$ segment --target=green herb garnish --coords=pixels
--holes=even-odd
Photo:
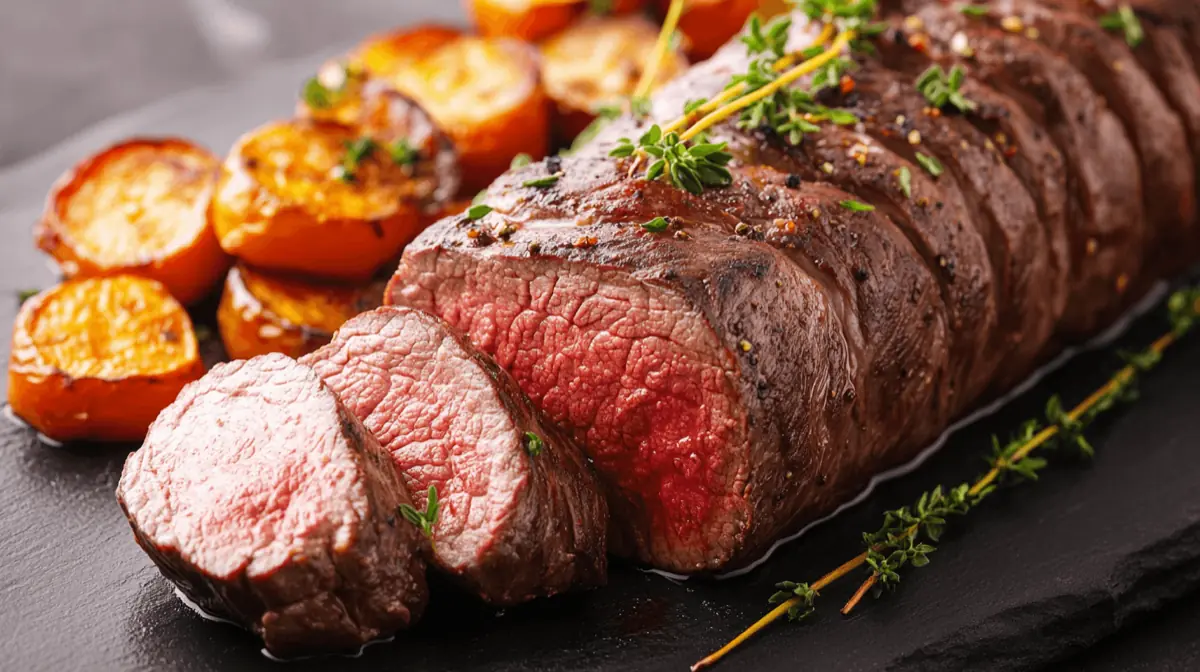
[[[493,211],[493,208],[483,203],[477,203],[468,208],[465,214],[468,219],[472,221],[478,220],[484,217]]]
[[[354,182],[357,177],[357,173],[363,163],[372,156],[379,146],[374,139],[365,136],[345,143],[346,152],[338,172],[338,178],[345,182]]]
[[[557,184],[561,176],[561,173],[556,173],[546,176],[527,180],[522,183],[522,187],[541,188],[548,188]]]
[[[1099,17],[1098,22],[1105,30],[1122,32],[1127,43],[1131,47],[1138,47],[1146,36],[1140,21],[1131,7],[1126,4],[1121,4],[1117,11]]]
[[[538,435],[532,432],[524,432],[524,444],[526,452],[533,457],[537,457],[541,455],[544,447],[544,442]]]
[[[907,166],[899,168],[897,176],[900,189],[907,199],[912,199],[912,177],[911,172]]]
[[[432,538],[433,528],[437,521],[439,512],[438,492],[435,485],[430,485],[427,492],[427,499],[424,511],[420,511],[410,504],[401,504],[398,508],[400,515],[409,522],[418,527],[426,537]]]
[[[643,176],[650,181],[663,178],[675,186],[697,195],[702,193],[706,187],[727,187],[732,181],[732,175],[726,166],[733,157],[725,151],[727,143],[699,143],[692,145],[682,141],[677,133],[663,133],[661,127],[655,124],[635,144],[628,138],[619,139],[617,146],[610,152],[610,156],[622,158],[631,156],[636,152],[641,152],[653,159]]]
[[[37,289],[24,289],[17,292],[19,304],[23,304],[30,299],[39,294],[41,290]]]
[[[514,170],[525,167],[531,164],[533,161],[532,157],[526,153],[520,153],[513,157],[510,163],[510,170]]]
[[[916,160],[926,172],[936,178],[944,173],[944,168],[940,161],[934,157],[918,152],[915,155]]]
[[[968,99],[961,93],[960,89],[966,78],[965,72],[961,67],[956,65],[947,74],[939,65],[933,65],[924,72],[916,81],[916,87],[924,96],[931,106],[940,109],[944,109],[949,106],[962,113],[967,113],[975,110],[977,106],[975,102]]]
[[[842,207],[855,212],[871,212],[875,210],[875,206],[855,200],[851,200],[844,200],[839,203]]]
[[[659,216],[641,224],[641,228],[650,232],[656,233],[664,231],[668,228],[669,222],[665,217]]]
[[[411,146],[407,139],[402,138],[397,140],[388,147],[389,154],[393,162],[398,165],[411,167],[417,163],[420,157],[420,152]]]
[[[786,53],[788,34],[792,24],[791,18],[786,15],[782,15],[771,20],[764,26],[761,17],[755,12],[749,18],[743,35],[740,39],[746,45],[748,54],[755,55],[766,53],[773,54],[775,58],[782,58]]]
[[[970,4],[959,5],[959,11],[964,15],[977,18],[980,17],[987,16],[990,11],[986,5]]]

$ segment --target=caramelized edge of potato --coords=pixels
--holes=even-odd
[[[340,177],[350,144],[365,137],[362,130],[330,122],[298,119],[268,123],[246,134],[236,143],[224,163],[210,214],[220,245],[232,255],[263,269],[345,281],[366,281],[419,233],[421,219],[419,205],[412,200],[414,187],[403,166],[394,163],[386,147],[377,147],[356,166],[352,178]],[[290,176],[283,170],[302,157],[324,162],[318,165],[297,165]]]
[[[341,324],[358,313],[382,304],[382,283],[372,282],[364,286],[351,286],[315,282],[295,277],[266,273],[238,264],[229,270],[217,315],[218,328],[227,353],[232,359],[246,359],[258,355],[276,352],[297,358],[327,344]]]
[[[69,278],[131,273],[164,283],[178,300],[188,305],[206,297],[214,289],[230,263],[218,243],[207,216],[208,203],[215,187],[220,160],[204,148],[182,138],[132,138],[111,146],[82,161],[59,177],[49,192],[42,217],[35,227],[36,245],[55,259],[64,275]],[[190,186],[187,197],[182,197],[183,188],[145,190],[148,171],[128,176],[129,171],[149,165],[174,173],[174,178],[164,177],[177,187]],[[144,187],[140,193],[130,194],[130,183]],[[115,170],[124,171],[115,175],[107,174]],[[144,219],[158,212],[154,220]],[[136,217],[139,224],[128,222]]]

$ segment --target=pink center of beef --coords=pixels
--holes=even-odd
[[[477,347],[493,355],[552,420],[569,429],[583,443],[600,474],[616,492],[612,502],[615,529],[638,557],[662,568],[688,572],[723,562],[735,550],[748,514],[744,496],[746,473],[745,418],[735,386],[736,364],[702,316],[677,295],[613,269],[549,260],[529,262],[431,252],[410,257],[393,283],[392,302],[431,311],[468,333]]]
[[[430,317],[418,314],[407,316],[397,312],[364,314],[341,328],[333,345],[301,360],[315,369],[392,455],[417,509],[424,509],[430,485],[439,492],[439,517],[433,533],[438,562],[454,572],[478,565],[496,541],[496,531],[506,523],[528,483],[529,471],[520,435],[492,380],[477,362],[470,358],[456,339]]]

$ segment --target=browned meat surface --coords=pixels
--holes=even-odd
[[[1188,72],[1177,72],[1159,49],[1136,57],[1119,34],[1100,29],[1094,16],[1062,3],[1003,0],[985,17],[970,17],[944,2],[895,1],[917,18],[892,14],[877,56],[859,56],[852,86],[823,91],[819,102],[853,111],[860,123],[844,127],[823,123],[795,146],[769,129],[741,129],[734,118],[711,129],[710,138],[731,143],[733,184],[691,195],[606,156],[617,137],[640,135],[650,121],[623,118],[577,156],[528,167],[498,180],[485,199],[496,211],[475,222],[459,216],[437,223],[408,248],[385,300],[439,314],[499,362],[543,411],[585,447],[609,491],[614,549],[657,567],[684,572],[710,572],[746,563],[783,534],[845,502],[877,472],[909,459],[954,418],[1017,381],[1066,342],[1080,340],[1104,326],[1172,267],[1196,260],[1194,155],[1188,150]],[[656,94],[650,120],[662,123],[676,117],[687,100],[714,96],[749,63],[744,44],[733,43]],[[932,113],[913,80],[932,63],[964,65],[975,111]],[[806,47],[817,30],[797,14],[790,49]],[[563,177],[550,188],[523,187],[528,179],[560,171]],[[670,218],[667,231],[650,232],[641,225],[657,216]],[[1182,44],[1192,24],[1179,20],[1176,34]],[[1171,59],[1190,59],[1176,46]],[[1192,17],[1183,0],[1174,9]]]
[[[151,427],[144,445],[128,458],[116,493],[140,545],[187,597],[211,613],[237,621],[261,636],[268,650],[281,656],[353,648],[407,626],[420,617],[426,601],[425,566],[420,554],[424,543],[416,528],[398,516],[397,508],[410,500],[386,453],[313,371],[279,354],[215,366],[204,378],[187,386]]]
[[[434,316],[403,308],[385,307],[361,315],[344,324],[330,344],[301,360],[315,369],[389,452],[410,491],[420,499],[432,485],[439,492],[440,514],[433,531],[431,563],[488,602],[505,605],[605,583],[607,507],[580,448],[542,419],[510,376],[474,349],[462,335]]]

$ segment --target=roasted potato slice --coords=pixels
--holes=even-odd
[[[639,16],[595,18],[583,21],[541,44],[543,78],[546,91],[556,108],[555,129],[561,140],[568,141],[584,130],[595,117],[595,110],[601,106],[624,100],[634,93],[645,71],[653,61],[660,27]],[[686,68],[687,62],[681,51],[672,50],[658,67],[654,82],[655,87],[669,80]]]
[[[267,124],[241,137],[224,163],[210,213],[220,245],[230,254],[263,269],[304,274],[333,280],[366,281],[385,263],[394,258],[420,228],[421,204],[428,192],[426,180],[414,179],[413,166],[390,147],[364,134],[363,130],[329,122],[294,120]]]
[[[583,0],[467,0],[468,9],[475,25],[482,34],[488,36],[506,36],[529,41],[537,41],[565,29],[587,9],[587,3]]]
[[[453,142],[440,128],[424,108],[411,98],[397,91],[386,82],[376,79],[366,80],[353,73],[353,69],[340,63],[328,65],[345,73],[340,80],[343,88],[337,90],[338,96],[332,104],[312,104],[330,100],[323,94],[313,101],[302,99],[297,110],[299,116],[321,121],[332,121],[357,128],[365,136],[372,138],[381,146],[394,147],[401,141],[414,153],[415,160],[406,166],[412,185],[411,199],[427,214],[441,211],[446,203],[457,194],[461,180],[457,153]]]
[[[248,359],[258,355],[277,352],[296,358],[313,351],[330,341],[334,332],[349,318],[382,304],[384,281],[371,282],[364,286],[354,286],[314,282],[309,280],[257,271],[239,263],[229,271],[217,314],[218,326],[227,354],[234,359]]]
[[[370,74],[390,74],[409,67],[441,48],[464,37],[464,33],[456,28],[433,24],[428,24],[413,28],[374,35],[366,39],[353,53],[350,62]]]
[[[504,172],[514,156],[523,152],[539,159],[547,153],[549,141],[549,113],[547,99],[541,83],[536,49],[513,39],[460,36],[426,51],[422,56],[413,58],[418,49],[405,45],[411,34],[422,45],[436,43],[425,28],[412,33],[402,33],[376,38],[358,51],[358,58],[370,75],[382,79],[419,102],[453,141],[458,152],[462,178],[462,194],[473,194]],[[386,52],[397,56],[389,61],[379,56]]]
[[[761,0],[686,0],[679,24],[679,29],[685,38],[685,44],[688,55],[694,60],[707,59],[734,36],[740,32],[750,15],[758,9]],[[660,16],[665,15],[670,4],[670,0],[657,0]]]
[[[179,301],[190,304],[208,295],[230,264],[209,224],[206,213],[216,179],[219,160],[206,150],[180,138],[158,139],[133,139],[117,144],[79,163],[56,182],[49,195],[43,216],[34,229],[37,245],[54,258],[67,278],[131,273],[162,282]]]
[[[188,313],[160,282],[132,275],[118,275],[68,281],[25,301],[15,322],[9,367],[8,398],[13,411],[47,437],[57,440],[140,441],[157,414],[174,399],[182,387],[205,373]]]

